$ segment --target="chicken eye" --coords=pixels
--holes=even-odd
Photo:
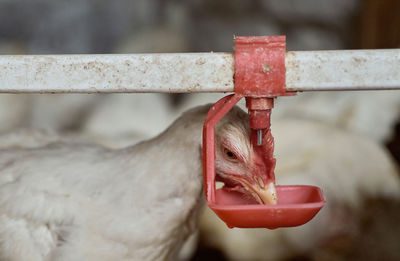
[[[227,160],[233,161],[237,161],[237,156],[235,155],[236,154],[226,148],[224,148],[224,155]]]

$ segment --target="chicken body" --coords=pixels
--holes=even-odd
[[[124,149],[112,150],[96,145],[61,142],[52,143],[42,147],[26,149],[10,148],[0,151],[0,260],[9,261],[51,261],[94,260],[98,261],[113,260],[174,260],[177,253],[186,238],[195,228],[197,214],[202,205],[201,144],[202,124],[210,105],[189,111],[172,124],[166,131],[155,138]],[[236,108],[227,115],[220,124],[231,122],[247,124],[247,118]]]

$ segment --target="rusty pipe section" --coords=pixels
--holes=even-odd
[[[93,55],[0,55],[0,92],[5,93],[97,93],[130,92],[190,93],[199,92],[234,92],[234,61],[232,53],[178,53],[176,54],[115,54]],[[287,52],[285,57],[286,73],[286,91],[290,92],[303,91],[335,91],[358,90],[379,90],[400,89],[400,49],[388,49],[386,50],[352,50]]]

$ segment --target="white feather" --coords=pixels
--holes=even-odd
[[[20,261],[25,260],[45,261],[60,260],[70,261],[77,260],[95,261],[122,260],[175,260],[182,245],[189,235],[195,230],[198,213],[203,204],[202,185],[202,171],[200,151],[202,127],[205,116],[210,106],[206,105],[189,111],[172,124],[167,130],[155,138],[124,149],[114,150],[91,144],[75,143],[49,136],[52,143],[47,141],[40,135],[31,144],[31,148],[20,149],[17,142],[9,144],[0,153],[0,260]],[[247,125],[247,118],[238,115],[235,108],[220,124],[240,121]]]

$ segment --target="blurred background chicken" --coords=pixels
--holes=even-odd
[[[310,260],[377,260],[380,253],[385,253],[385,260],[398,260],[398,249],[392,244],[399,241],[395,235],[400,233],[392,223],[399,219],[397,197],[393,191],[397,185],[396,177],[388,173],[396,172],[394,159],[400,161],[400,92],[328,92],[324,93],[306,93],[278,99],[273,110],[273,133],[276,137],[277,171],[277,182],[292,184],[319,184],[328,195],[328,205],[310,224],[296,229],[260,230],[227,230],[224,224],[208,212],[202,217],[200,242],[195,235],[180,253],[180,258],[186,260],[232,260],[249,259],[268,260],[275,259]],[[288,50],[307,50],[377,48],[399,48],[400,4],[394,0],[315,0],[299,1],[261,0],[243,1],[211,0],[200,1],[150,0],[79,1],[71,2],[49,0],[35,1],[7,1],[0,2],[0,54],[93,53],[188,52],[232,51],[232,35],[266,35],[283,34],[287,36]],[[7,148],[17,147],[22,148],[44,146],[52,142],[95,142],[111,148],[123,148],[153,136],[162,130],[184,111],[196,105],[214,102],[225,94],[162,95],[158,94],[67,95],[22,95],[0,94],[0,133],[7,133],[0,137],[0,147]],[[339,215],[333,222],[329,217],[331,213]],[[316,141],[326,145],[317,146]],[[340,140],[334,143],[333,136]],[[299,240],[303,236],[310,240]]]

